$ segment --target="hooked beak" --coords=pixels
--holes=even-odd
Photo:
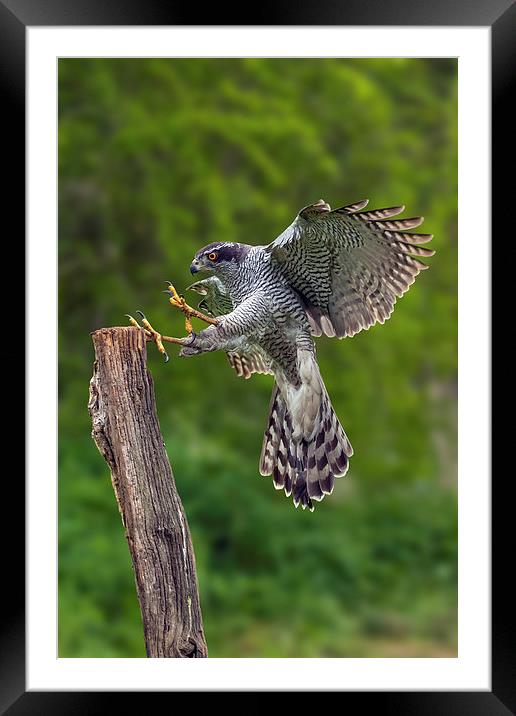
[[[195,260],[191,263],[190,267],[190,271],[192,275],[200,271],[202,269],[201,268],[197,260]]]

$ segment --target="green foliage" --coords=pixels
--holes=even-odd
[[[180,289],[192,282],[187,269],[196,249],[220,238],[267,244],[289,224],[299,208],[322,197],[335,206],[370,197],[372,208],[406,203],[408,215],[426,215],[424,230],[435,234],[436,257],[386,323],[345,341],[318,339],[318,355],[329,393],[355,449],[349,474],[313,514],[297,511],[257,470],[272,381],[267,376],[238,380],[220,353],[163,364],[151,345],[149,359],[156,385],[160,422],[193,535],[210,656],[452,656],[456,649],[456,539],[457,193],[456,60],[401,59],[68,59],[59,61],[59,294],[60,358],[59,599],[60,657],[145,656],[129,556],[105,464],[91,441],[86,402],[93,355],[89,332],[101,326],[125,324],[124,314],[143,309],[155,326],[171,336],[183,331],[181,316],[171,309],[161,291],[168,278]]]

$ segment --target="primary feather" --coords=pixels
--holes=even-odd
[[[351,336],[377,322],[384,323],[391,315],[397,298],[404,294],[421,271],[428,267],[414,256],[432,256],[435,252],[418,246],[432,239],[432,235],[407,233],[403,230],[414,228],[422,223],[423,217],[391,220],[405,209],[399,206],[371,211],[359,211],[367,205],[367,200],[332,211],[327,203],[321,200],[315,204],[302,209],[292,224],[266,249],[292,287],[302,296],[313,334],[342,337]]]

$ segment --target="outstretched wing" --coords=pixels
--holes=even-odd
[[[313,336],[352,336],[378,322],[383,324],[392,314],[396,300],[406,292],[420,271],[429,268],[415,257],[434,255],[434,251],[418,246],[432,239],[432,234],[418,234],[407,231],[420,225],[424,218],[391,219],[405,209],[399,206],[363,212],[368,200],[345,206],[332,211],[329,205],[322,200],[301,210],[292,224],[266,249],[281,269],[283,274],[304,300]]]
[[[216,277],[211,277],[198,281],[187,288],[195,291],[204,297],[199,304],[199,310],[213,317],[229,314],[233,309],[233,304],[222,282]],[[251,345],[243,339],[238,350],[227,352],[229,362],[239,377],[250,378],[253,373],[266,374],[273,374],[270,367],[271,362],[267,355],[257,347]]]

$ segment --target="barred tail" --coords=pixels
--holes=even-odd
[[[274,487],[279,490],[283,489],[288,497],[292,495],[295,506],[301,505],[304,510],[307,506],[312,512],[314,508],[313,500],[320,501],[333,491],[335,478],[346,474],[353,451],[352,447],[335,413],[323,384],[320,404],[314,430],[309,439],[303,438],[293,439],[292,418],[285,401],[277,385],[275,384],[271,398],[268,425],[264,435],[260,464],[260,473],[265,476],[272,475]]]

